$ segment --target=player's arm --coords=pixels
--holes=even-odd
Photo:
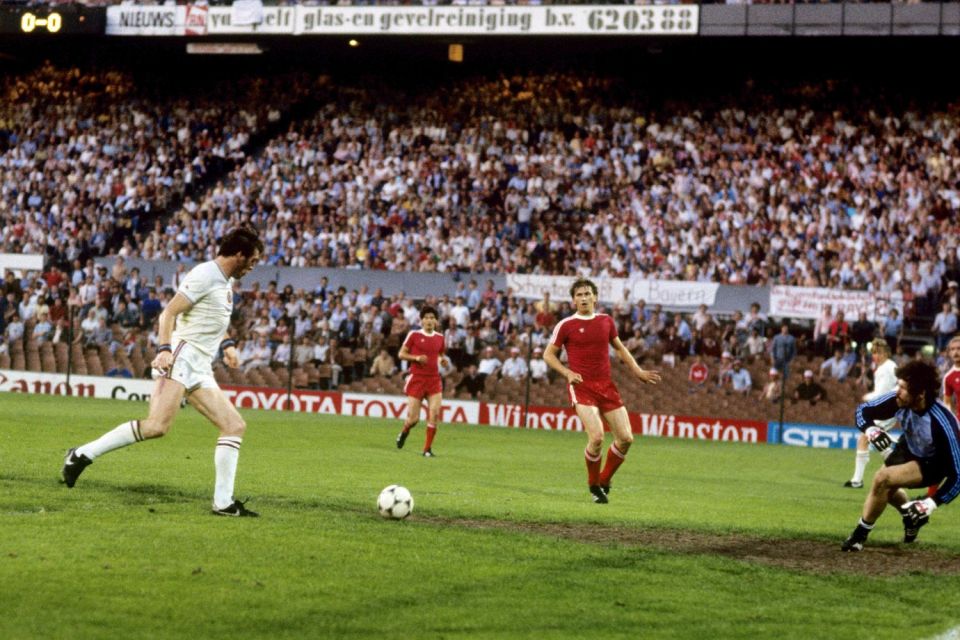
[[[960,443],[955,429],[952,423],[956,418],[951,415],[946,415],[939,409],[935,408],[931,413],[931,430],[937,452],[946,452],[945,457],[948,462],[944,465],[947,476],[931,499],[937,506],[947,504],[960,494]]]
[[[407,340],[405,340],[399,351],[398,358],[402,361],[426,363],[427,359],[427,355],[412,355],[407,346],[409,335]]]
[[[236,369],[240,367],[240,357],[236,347],[236,341],[227,333],[221,341],[220,347],[223,354],[223,361],[228,367]]]
[[[635,359],[618,337],[615,337],[610,341],[621,361],[630,369],[634,376],[645,383],[652,384],[658,384],[661,380],[661,375],[656,371],[643,369],[637,364]]]
[[[564,377],[570,385],[581,383],[583,379],[581,375],[571,370],[560,361],[558,356],[560,348],[552,342],[545,347],[543,358],[544,362],[551,368]]]
[[[151,364],[155,368],[166,373],[172,363],[173,359],[171,342],[177,316],[189,311],[194,305],[186,296],[178,292],[162,311],[158,318],[158,343],[157,354]]]
[[[438,359],[440,366],[446,368],[450,366],[450,362],[446,354],[446,350],[445,341],[441,345],[441,347],[438,355]]]
[[[878,420],[887,420],[893,418],[896,414],[898,408],[896,400],[896,391],[891,391],[880,396],[870,401],[860,404],[856,410],[856,426],[860,431],[864,432]]]
[[[898,409],[896,398],[897,392],[891,391],[871,401],[858,405],[856,412],[856,427],[865,434],[877,450],[882,452],[891,447],[892,441],[888,434],[883,430],[875,426],[876,420],[886,420],[894,417]]]

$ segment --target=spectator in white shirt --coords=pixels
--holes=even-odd
[[[832,306],[827,304],[822,307],[821,314],[816,321],[814,326],[813,335],[816,353],[819,355],[826,355],[827,351],[827,343],[830,326],[834,319]]]
[[[33,329],[33,336],[38,342],[42,342],[48,340],[52,337],[54,328],[49,319],[49,314],[46,312],[42,312],[38,314],[38,320]]]
[[[266,337],[261,336],[256,339],[255,345],[250,349],[250,359],[244,363],[244,370],[245,372],[258,367],[268,366],[272,355],[272,351]]]
[[[502,366],[501,373],[505,377],[517,380],[523,379],[527,375],[528,369],[526,361],[521,357],[519,348],[513,347],[511,350],[511,356],[505,360]]]
[[[733,369],[729,372],[728,377],[730,384],[730,388],[733,392],[744,395],[749,394],[752,388],[752,379],[748,370],[743,368],[741,359],[735,359],[733,365]]]
[[[459,327],[465,327],[468,325],[470,318],[470,309],[465,305],[463,296],[457,296],[455,305],[450,309],[450,316],[453,317]]]
[[[485,376],[494,375],[498,373],[502,364],[500,360],[496,358],[492,347],[486,347],[478,365],[478,375]]]
[[[94,281],[93,277],[88,275],[78,289],[82,306],[91,305],[96,301],[98,289]]]
[[[95,309],[91,308],[87,313],[85,318],[81,322],[81,328],[86,342],[90,342],[93,338],[93,336],[98,327],[98,316]]]
[[[850,366],[849,362],[843,357],[844,353],[843,349],[839,348],[834,350],[833,357],[823,362],[820,369],[821,378],[830,377],[840,381],[845,380],[849,372]]]
[[[548,366],[542,358],[543,351],[541,347],[536,347],[533,352],[533,356],[529,365],[531,377],[534,381],[542,381],[546,382],[548,379]]]
[[[272,355],[271,360],[271,365],[279,365],[286,368],[290,359],[290,346],[289,342],[285,341],[278,344]]]
[[[767,339],[763,336],[755,329],[751,329],[750,334],[746,342],[746,347],[748,356],[751,361],[765,354]]]
[[[943,302],[941,311],[935,317],[931,330],[935,334],[936,344],[936,349],[938,353],[944,350],[952,337],[957,331],[958,324],[957,320],[957,316],[952,307],[950,302]]]
[[[9,343],[22,339],[25,329],[24,325],[17,313],[14,313],[5,330],[5,334]]]

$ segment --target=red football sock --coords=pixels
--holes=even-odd
[[[927,498],[931,498],[935,495],[939,488],[939,485],[932,485],[927,488]]]
[[[592,486],[599,484],[600,469],[602,457],[601,455],[593,456],[587,449],[584,452],[586,463],[588,479],[588,485]]]
[[[409,433],[412,428],[418,423],[414,422],[409,424],[405,423],[402,429],[403,433]]]
[[[437,426],[431,423],[428,423],[426,429],[426,438],[425,440],[424,451],[429,451],[432,447],[432,443],[436,434]]]
[[[623,462],[625,458],[625,454],[620,451],[614,443],[609,447],[605,465],[599,477],[599,485],[604,486],[609,484],[611,478],[619,467]]]

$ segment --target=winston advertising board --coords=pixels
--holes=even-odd
[[[643,436],[754,443],[770,442],[810,447],[854,448],[857,433],[850,428],[788,423],[781,434],[776,423],[715,417],[663,414],[629,413],[633,432]],[[229,400],[238,408],[283,411],[402,420],[406,412],[406,399],[401,396],[297,390],[289,394],[283,390],[258,387],[223,386],[223,390]],[[5,370],[0,370],[0,391],[23,393],[143,401],[149,400],[154,384],[151,380],[87,376],[72,376],[68,387],[64,375]],[[523,405],[444,399],[441,410],[441,422],[561,431],[583,431],[583,425],[572,408],[530,406],[525,413]]]

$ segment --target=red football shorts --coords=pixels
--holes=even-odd
[[[568,385],[568,390],[572,404],[578,404],[598,407],[601,413],[606,413],[624,406],[623,402],[616,386],[611,380],[599,380],[589,381],[585,380],[575,385]]]
[[[433,395],[442,393],[442,379],[438,376],[434,377],[420,376],[411,373],[406,382],[404,388],[404,394],[409,397],[420,399],[428,398]]]

